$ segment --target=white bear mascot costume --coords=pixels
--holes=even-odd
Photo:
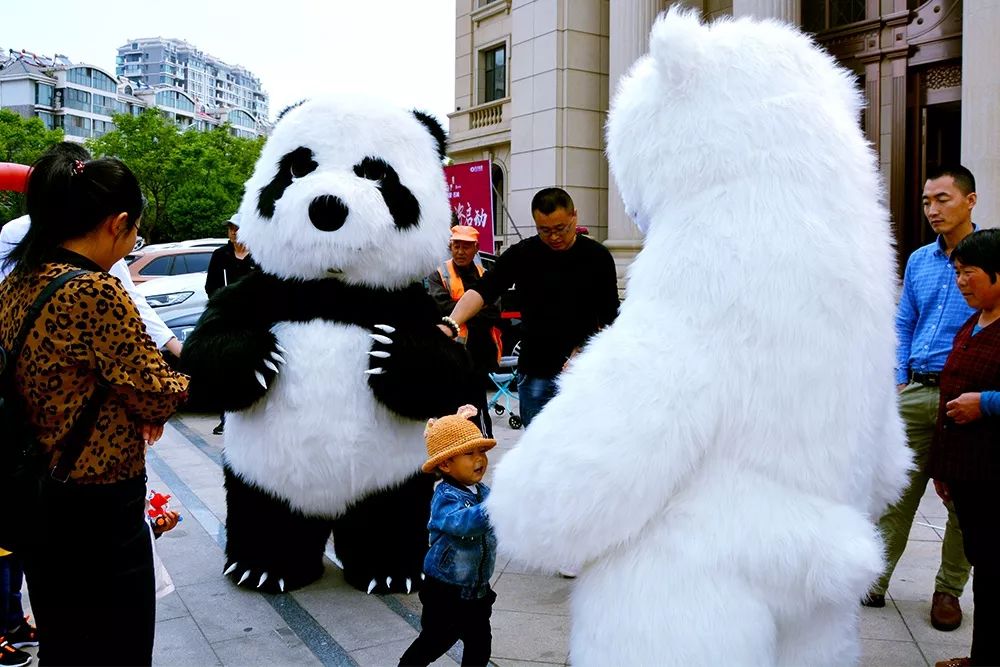
[[[553,569],[567,562],[585,563],[572,594],[571,662],[575,665],[849,665],[859,660],[858,601],[882,569],[881,542],[873,521],[904,485],[910,461],[897,408],[893,376],[895,260],[874,158],[858,126],[860,99],[851,76],[797,30],[772,22],[730,19],[703,26],[693,14],[671,10],[652,29],[649,51],[621,82],[607,123],[610,164],[628,209],[646,232],[644,248],[631,267],[625,300],[616,323],[592,339],[561,379],[559,395],[542,411],[497,469],[488,507],[503,552],[531,565]]]

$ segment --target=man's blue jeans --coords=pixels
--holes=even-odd
[[[557,393],[556,377],[536,377],[521,375],[518,382],[518,394],[520,409],[520,416],[524,427],[528,427],[532,420]]]
[[[20,558],[15,554],[0,557],[0,635],[4,635],[20,626],[25,621],[21,601],[21,590],[23,579],[23,568]]]

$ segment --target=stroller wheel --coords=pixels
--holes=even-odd
[[[515,414],[511,414],[508,421],[511,428],[514,429],[520,429],[522,426],[522,422],[519,416]]]
[[[494,405],[493,409],[496,415],[500,416],[500,415],[504,414],[505,410],[504,406],[500,405],[501,404],[497,404],[495,405]]]

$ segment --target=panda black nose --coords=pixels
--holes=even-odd
[[[309,206],[309,215],[312,223],[318,230],[330,232],[338,230],[345,223],[349,208],[337,197],[332,195],[324,195],[314,199]]]

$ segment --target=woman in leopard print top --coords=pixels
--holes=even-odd
[[[144,203],[136,179],[124,164],[111,158],[84,162],[70,158],[78,148],[59,144],[33,165],[26,196],[32,227],[7,260],[17,267],[0,286],[0,345],[10,348],[31,303],[53,278],[77,268],[89,272],[72,279],[53,295],[31,329],[16,363],[14,387],[24,401],[27,419],[55,466],[60,457],[62,442],[100,383],[108,388],[93,428],[65,484],[48,478],[43,486],[37,531],[23,557],[40,639],[39,659],[49,664],[151,664],[155,607],[151,546],[144,510],[146,446],[160,437],[164,423],[186,397],[188,378],[170,369],[146,333],[137,310],[119,281],[106,272],[133,247]]]

